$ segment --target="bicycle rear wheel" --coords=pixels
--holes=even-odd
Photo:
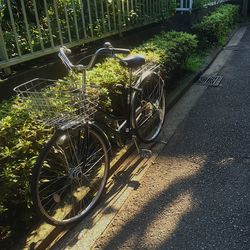
[[[166,99],[165,92],[164,83],[160,76],[154,73],[152,73],[143,80],[137,90],[133,93],[132,97],[131,106],[131,118],[132,126],[137,136],[142,142],[147,143],[154,141],[159,134],[161,130],[162,126],[164,122],[166,109]]]
[[[105,141],[100,133],[94,129],[85,126],[74,129],[70,129],[62,132],[57,132],[47,144],[39,156],[36,164],[33,170],[31,186],[32,196],[34,206],[42,218],[47,222],[54,225],[64,225],[72,223],[84,217],[93,209],[103,192],[108,177],[109,163],[109,155]]]

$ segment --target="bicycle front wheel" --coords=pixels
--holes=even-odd
[[[166,97],[165,92],[164,83],[160,76],[154,73],[152,73],[143,80],[137,90],[133,93],[132,97],[131,106],[131,116],[132,126],[137,136],[142,142],[147,143],[154,141],[159,134],[161,130],[162,126],[164,122],[166,109]]]
[[[64,225],[72,223],[84,217],[93,209],[103,192],[108,177],[109,163],[109,155],[105,141],[97,130],[84,126],[76,129],[71,129],[61,132],[56,133],[47,144],[39,156],[36,164],[33,170],[31,186],[32,196],[34,206],[42,218],[47,222],[54,225]]]

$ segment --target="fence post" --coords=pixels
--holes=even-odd
[[[91,35],[92,38],[94,36],[93,29],[93,25],[92,20],[91,9],[90,2],[91,1],[87,0],[87,4],[89,15],[89,24]]]
[[[107,14],[108,20],[108,29],[110,33],[111,31],[111,27],[110,14],[109,7],[109,3],[107,0],[106,3]]]
[[[37,1],[33,0],[33,5],[35,14],[36,24],[38,31],[39,35],[40,45],[43,52],[44,50],[44,43],[41,29],[40,25],[39,14],[38,16],[38,11],[37,7],[36,2]]]
[[[24,0],[21,0],[22,11],[25,25],[27,37],[28,38],[28,42],[30,49],[31,53],[33,53],[32,39],[31,38],[30,30],[27,17],[26,11],[25,7]]]
[[[117,7],[118,19],[118,28],[119,36],[122,37],[122,22],[121,18],[122,20],[122,15],[121,10],[122,12],[121,4],[121,0],[117,0],[118,8]]]
[[[52,31],[51,22],[48,12],[48,5],[46,0],[44,0],[44,5],[46,16],[47,22],[49,33],[50,40],[51,46],[53,49],[55,45],[54,44],[53,35]]]
[[[5,61],[5,60],[7,61],[9,59],[7,51],[6,46],[3,35],[3,33],[1,25],[0,26],[0,62],[1,60]],[[4,73],[8,75],[11,74],[11,69],[12,68],[8,67],[3,69]]]
[[[85,19],[84,8],[82,0],[80,0],[81,15],[82,21],[83,30],[84,34],[84,38],[87,38],[88,34],[87,36],[87,31]]]
[[[189,12],[191,13],[192,12],[193,0],[190,0],[189,3]]]
[[[63,45],[63,39],[61,27],[61,21],[59,17],[58,8],[56,0],[53,0],[53,4],[56,18],[57,24],[59,35],[60,40],[60,44]]]

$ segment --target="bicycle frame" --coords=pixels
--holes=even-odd
[[[119,117],[106,112],[100,108],[99,111],[105,114],[110,120],[115,121],[122,121],[122,123],[115,129],[104,122],[100,120],[97,120],[97,123],[101,125],[107,129],[108,130],[117,135],[120,135],[129,138],[134,134],[133,131],[133,129],[131,123],[131,100],[132,92],[134,91],[133,88],[132,83],[133,85],[132,78],[132,71],[133,70],[129,69],[130,73],[129,71],[130,78],[129,76],[129,82],[128,87],[124,87],[127,89],[126,102],[125,110],[129,111],[123,116],[119,116]],[[122,130],[125,126],[125,131],[122,131]]]
[[[32,172],[31,183],[31,195],[34,207],[40,216],[49,223],[56,226],[64,226],[78,221],[89,214],[95,207],[105,189],[108,178],[112,153],[112,149],[110,141],[102,127],[94,119],[99,101],[88,100],[88,95],[86,87],[86,70],[92,67],[98,54],[105,52],[114,57],[118,54],[127,54],[130,50],[115,48],[109,43],[105,43],[104,48],[97,50],[88,65],[73,65],[65,54],[71,52],[65,47],[61,47],[59,55],[68,69],[82,73],[82,89],[78,86],[69,92],[79,95],[80,103],[74,100],[67,105],[71,107],[75,106],[80,109],[73,110],[69,109],[70,120],[66,119],[61,123],[56,123],[54,135],[44,146],[38,157]],[[166,99],[163,94],[164,83],[161,79],[161,75],[158,70],[158,66],[149,63],[145,65],[145,59],[140,56],[136,57],[119,59],[129,70],[129,80],[124,89],[127,95],[122,95],[122,101],[126,110],[121,116],[106,114],[108,118],[117,122],[118,126],[114,129],[109,123],[101,123],[116,135],[131,137],[141,157],[150,157],[152,152],[148,149],[139,147],[139,142],[152,143],[159,134],[165,118],[165,107]],[[117,137],[117,146],[123,145],[123,137]],[[27,94],[31,89],[19,89],[20,93]],[[61,102],[63,112],[68,102]],[[64,117],[57,105],[54,109],[59,111],[60,117]],[[30,93],[39,93],[38,100],[42,94],[38,91]],[[62,101],[61,91],[58,99]],[[23,86],[29,86],[30,81]],[[132,68],[139,69],[132,72]],[[30,85],[33,87],[34,80]]]
[[[148,69],[147,71],[143,72],[139,69],[137,74],[140,74],[140,77],[133,82],[132,79],[132,69],[129,69],[129,76],[130,74],[129,81],[129,86],[127,87],[128,91],[126,101],[126,106],[127,114],[123,117],[117,117],[106,112],[100,109],[101,112],[105,113],[105,114],[109,119],[114,121],[123,120],[123,123],[116,129],[113,128],[104,122],[100,121],[97,121],[108,130],[117,135],[120,135],[125,137],[130,138],[135,134],[134,131],[131,121],[131,99],[133,91],[140,91],[140,85],[143,80],[150,74],[157,74],[161,79],[162,81],[162,77],[160,75],[160,69],[159,65],[154,65],[154,66]],[[126,128],[125,132],[121,131],[124,126],[126,126]]]
[[[117,117],[105,112],[104,110],[99,110],[104,113],[111,120],[116,121],[123,120],[122,124],[116,129],[113,128],[104,122],[100,121],[96,122],[106,128],[114,134],[123,136],[129,138],[134,135],[133,127],[131,123],[131,103],[132,93],[135,91],[140,91],[140,84],[149,74],[156,73],[160,76],[159,72],[158,74],[159,65],[152,65],[147,69],[142,68],[136,71],[137,78],[133,82],[133,73],[131,68],[129,68],[129,86],[127,87],[126,106],[127,114],[123,117]],[[70,70],[74,70],[82,73],[82,87],[84,94],[86,91],[86,85],[87,81],[86,77],[87,73],[87,69],[92,68],[99,54],[107,54],[113,57],[122,60],[114,54],[119,53],[127,54],[130,52],[127,49],[113,48],[110,43],[105,43],[104,48],[98,49],[92,57],[88,65],[73,65],[66,55],[71,53],[71,51],[65,47],[60,48],[59,56],[66,67]],[[121,131],[126,125],[125,132]]]

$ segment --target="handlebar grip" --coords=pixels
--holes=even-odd
[[[112,48],[110,49],[113,53],[118,54],[129,54],[130,52],[130,50],[128,49],[116,48]]]
[[[62,49],[63,50],[65,54],[71,54],[71,50],[69,49],[65,46],[63,46]]]

